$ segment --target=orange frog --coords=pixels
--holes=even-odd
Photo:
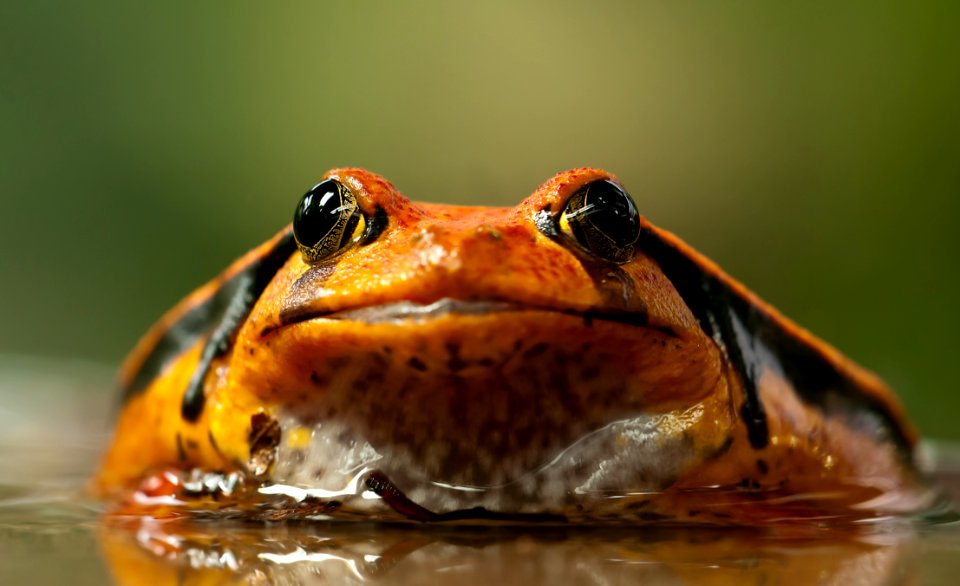
[[[778,313],[676,237],[646,221],[614,175],[587,167],[555,175],[515,208],[464,207],[410,202],[382,177],[360,169],[333,169],[299,201],[292,224],[172,309],[137,345],[121,370],[123,404],[114,438],[95,480],[96,491],[141,512],[166,507],[260,518],[353,518],[437,522],[579,522],[744,524],[865,520],[925,511],[936,499],[914,464],[915,433],[896,398],[881,381]]]

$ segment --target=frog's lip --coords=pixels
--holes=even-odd
[[[354,321],[375,324],[421,321],[451,315],[487,315],[497,313],[522,312],[536,311],[563,314],[581,318],[588,327],[594,320],[613,322],[631,326],[658,330],[673,337],[678,336],[670,327],[650,325],[647,313],[615,311],[598,309],[582,310],[520,304],[515,302],[499,300],[463,300],[451,298],[442,298],[428,303],[422,303],[406,300],[388,302],[376,305],[345,309],[328,312],[305,312],[281,317],[281,328],[310,320],[321,319],[339,321]]]

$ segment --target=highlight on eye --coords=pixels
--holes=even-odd
[[[365,230],[366,220],[353,193],[345,185],[333,179],[326,179],[313,187],[302,197],[294,213],[293,225],[294,237],[305,261],[311,263],[322,261],[335,255],[359,239]]]
[[[584,186],[569,198],[559,218],[560,230],[587,251],[600,258],[615,263],[625,263],[632,259],[634,252],[634,245],[640,234],[640,215],[634,202],[624,189],[611,180],[598,180]]]

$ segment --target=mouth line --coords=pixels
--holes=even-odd
[[[655,330],[675,338],[679,337],[670,327],[650,325],[646,312],[630,312],[600,309],[581,310],[521,304],[502,300],[462,300],[450,298],[443,298],[429,303],[421,303],[405,300],[390,302],[368,306],[349,308],[326,312],[287,312],[281,315],[280,325],[271,331],[316,319],[323,319],[333,321],[353,321],[372,324],[395,323],[426,320],[451,315],[488,315],[493,314],[537,311],[568,315],[581,318],[586,327],[591,327],[594,321],[611,322],[629,326]]]

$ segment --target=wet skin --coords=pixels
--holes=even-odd
[[[295,225],[248,254],[169,312],[142,340],[122,369],[123,404],[114,438],[94,483],[99,494],[123,501],[148,486],[191,500],[170,473],[233,474],[255,499],[276,498],[283,518],[323,514],[423,521],[486,520],[581,522],[661,522],[739,524],[861,518],[915,512],[929,505],[931,497],[913,464],[915,434],[895,397],[882,382],[776,312],[684,243],[638,216],[615,177],[598,169],[577,169],[554,176],[515,208],[464,207],[411,202],[380,176],[358,169],[333,169],[300,205]],[[333,210],[312,207],[324,193],[344,205]]]

